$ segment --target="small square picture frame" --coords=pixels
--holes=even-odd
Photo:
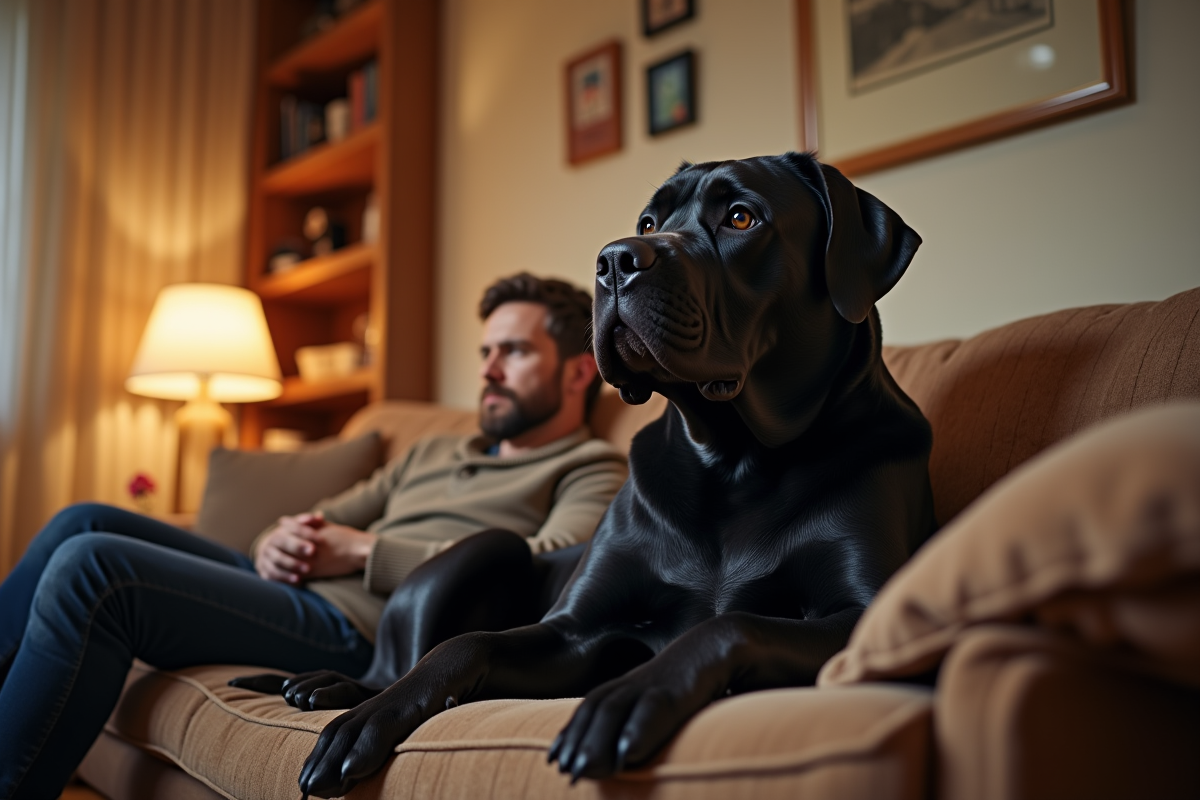
[[[696,88],[696,57],[694,51],[689,49],[650,65],[646,70],[646,86],[649,135],[657,136],[695,123],[697,119]]]
[[[695,14],[695,0],[640,0],[643,35],[648,38],[693,18]]]
[[[622,145],[622,46],[619,40],[612,40],[589,50],[570,60],[564,70],[566,94],[565,113],[566,120],[568,161],[574,165],[620,150]]]

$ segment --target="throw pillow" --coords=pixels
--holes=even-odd
[[[848,646],[823,667],[818,684],[836,685],[917,675],[935,667],[967,626],[996,621],[1024,621],[1059,630],[1090,644],[1135,655],[1160,670],[1200,684],[1200,404],[1186,403],[1147,409],[1100,425],[1043,453],[997,483],[928,544],[886,584],[855,628]]]
[[[380,464],[382,445],[379,435],[373,432],[348,441],[327,440],[300,451],[288,453],[215,449],[210,456],[208,478],[195,527],[197,533],[245,553],[256,536],[280,516],[306,511],[322,499],[337,494],[370,475]]]

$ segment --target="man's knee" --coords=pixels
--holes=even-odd
[[[74,536],[79,533],[98,530],[98,524],[113,507],[101,503],[91,502],[82,502],[69,505],[60,510],[43,529],[43,534],[54,537],[62,541]]]
[[[116,552],[123,543],[122,537],[104,533],[82,532],[65,540],[55,549],[40,579],[37,591],[39,597],[46,593],[54,594],[66,591],[77,592],[82,587],[95,592],[102,590],[121,578],[119,565],[123,563]]]

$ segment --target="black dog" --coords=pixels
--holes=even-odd
[[[657,191],[638,222],[638,235],[605,246],[597,263],[594,343],[601,374],[630,403],[644,403],[655,390],[670,400],[667,412],[633,439],[629,479],[614,501],[565,589],[540,623],[501,632],[467,633],[440,644],[382,693],[329,673],[306,685],[326,687],[328,699],[362,703],[326,726],[299,777],[302,791],[327,796],[340,794],[382,766],[397,745],[434,714],[459,703],[490,698],[587,697],[548,753],[564,773],[598,778],[647,763],[696,712],[722,695],[812,683],[824,662],[840,648],[879,587],[934,530],[928,470],[931,430],[915,404],[897,387],[881,360],[879,320],[873,304],[902,276],[921,240],[893,211],[806,154],[684,166]]]

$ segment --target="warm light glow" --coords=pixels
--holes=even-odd
[[[140,342],[125,388],[135,394],[165,399],[187,400],[200,395],[203,380],[207,380],[207,396],[218,402],[255,402],[277,397],[281,392],[281,373],[259,298],[247,289],[219,284],[177,284],[163,289],[159,294]]]

